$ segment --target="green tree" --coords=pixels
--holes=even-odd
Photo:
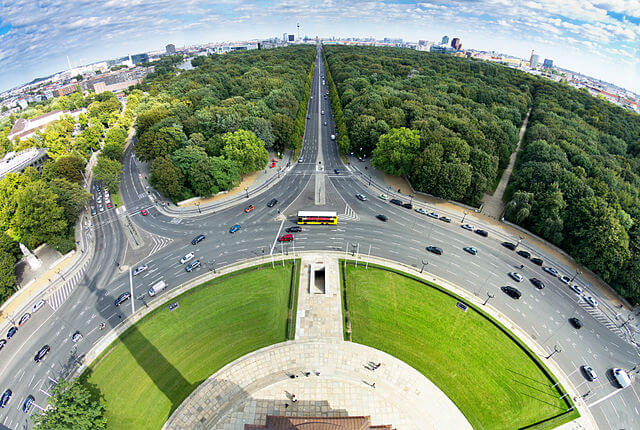
[[[48,399],[48,407],[40,414],[33,414],[32,418],[37,429],[44,430],[98,430],[107,428],[107,420],[105,416],[105,409],[87,388],[83,386],[79,379],[75,379],[71,382],[61,379],[51,392],[51,396]]]
[[[175,151],[171,157],[173,164],[179,167],[184,175],[187,175],[192,165],[200,160],[208,157],[206,151],[202,147],[193,145],[189,145]]]
[[[122,166],[119,161],[104,157],[98,157],[98,160],[93,170],[94,177],[96,181],[103,181],[104,185],[114,192],[119,189],[120,181],[122,170]]]
[[[164,195],[175,201],[183,197],[184,191],[185,177],[180,168],[173,164],[170,158],[165,156],[166,157],[158,157],[152,162],[150,176],[150,183],[159,191]]]
[[[377,146],[373,153],[373,158],[372,162],[373,166],[389,174],[397,176],[408,176],[412,170],[413,163],[420,145],[420,140],[418,132],[404,127],[401,128],[391,129],[389,133],[381,135]]]
[[[275,144],[277,148],[282,149],[286,147],[289,143],[294,129],[294,121],[290,116],[278,113],[273,115],[270,119],[271,126],[275,137]]]
[[[223,155],[229,160],[234,161],[239,168],[241,174],[245,174],[266,167],[269,157],[268,153],[264,146],[264,143],[257,138],[252,132],[244,130],[238,130],[232,133],[225,133],[222,138],[224,144],[223,151]]]
[[[72,182],[78,183],[82,183],[85,166],[85,161],[79,154],[74,153],[58,158],[53,165],[57,174]]]
[[[73,225],[78,215],[82,209],[87,203],[91,196],[92,195],[79,185],[62,178],[57,178],[49,182],[50,189],[55,192],[58,197],[58,202],[60,206],[64,208],[64,213],[69,225]]]
[[[124,153],[124,148],[123,144],[116,142],[106,142],[103,146],[101,153],[102,156],[109,158],[113,160],[119,160],[123,157]]]

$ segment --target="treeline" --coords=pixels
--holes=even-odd
[[[591,95],[584,90],[578,91],[567,86],[540,80],[533,86],[534,102],[529,124],[517,165],[507,190],[509,198],[505,216],[566,250],[580,263],[591,269],[633,303],[640,303],[640,199],[640,116]]]
[[[144,81],[142,86],[149,94],[140,105],[137,112],[135,149],[137,158],[151,163],[151,184],[162,193],[175,201],[197,196],[209,196],[237,185],[241,179],[241,175],[265,168],[268,161],[268,149],[282,150],[286,147],[300,147],[310,86],[315,49],[309,45],[265,50],[238,51],[224,55],[200,57],[191,61],[198,68],[188,71],[174,69],[172,73],[158,73]]]
[[[518,130],[531,103],[531,77],[499,65],[467,59],[395,48],[327,46],[323,48],[331,78],[330,93],[335,84],[338,93],[331,100],[340,100],[349,140],[343,140],[340,146],[341,150],[360,154],[373,154],[373,165],[390,174],[403,176],[409,179],[415,189],[445,198],[478,205],[484,192],[491,189],[502,169],[506,168],[510,156],[517,144]]]

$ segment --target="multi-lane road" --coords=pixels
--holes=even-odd
[[[119,307],[114,306],[114,299],[132,288],[135,307],[145,306],[148,287],[163,279],[171,289],[208,270],[253,257],[268,259],[281,252],[320,250],[353,250],[402,262],[420,269],[423,260],[428,261],[427,270],[483,298],[490,294],[489,304],[507,316],[551,353],[556,345],[562,350],[551,357],[565,372],[584,398],[600,428],[640,428],[640,386],[617,389],[607,371],[613,367],[631,369],[640,364],[638,352],[617,327],[558,280],[543,272],[541,268],[500,245],[507,235],[492,228],[487,238],[461,228],[459,215],[451,213],[452,223],[446,223],[389,203],[377,197],[379,192],[343,163],[331,135],[336,133],[327,92],[324,67],[320,54],[317,59],[301,156],[285,169],[280,180],[258,195],[238,196],[234,205],[221,205],[213,211],[187,217],[171,216],[145,187],[130,147],[125,154],[121,192],[125,208],[103,211],[92,217],[95,252],[74,288],[53,306],[47,304],[35,313],[1,351],[0,393],[11,388],[13,395],[6,408],[0,410],[0,425],[10,429],[31,428],[30,419],[20,408],[27,395],[34,395],[36,404],[31,413],[46,405],[47,394],[56,380],[68,375],[97,340],[131,314],[131,299]],[[335,226],[305,226],[292,243],[281,245],[276,241],[286,227],[294,225],[296,211],[305,210],[337,210],[340,222]],[[190,251],[203,265],[189,274],[178,260]],[[520,300],[513,300],[499,290],[504,285],[516,285],[523,294]],[[582,365],[590,365],[600,377],[596,382],[588,382],[579,370]],[[52,349],[42,362],[34,363],[34,355],[46,343]],[[131,287],[128,267],[134,267],[147,263],[148,269],[134,277]],[[540,291],[528,282],[531,277],[542,279],[547,287]],[[519,271],[526,279],[517,284],[507,276],[510,271]],[[574,329],[567,320],[576,316],[585,324],[581,330]],[[443,255],[434,255],[424,250],[430,244],[444,249]],[[84,338],[75,344],[70,337],[79,330]],[[474,256],[462,250],[466,246],[476,247],[478,254]],[[538,250],[527,248],[548,262],[553,260]],[[207,237],[195,246],[190,243],[200,233]],[[232,235],[228,229],[238,223],[242,228]],[[248,214],[242,210],[251,203],[256,208]],[[367,195],[367,202],[356,199],[355,194]],[[377,220],[377,214],[387,215],[388,222]],[[273,197],[279,202],[270,208],[266,205]],[[476,220],[467,218],[467,222],[483,228]],[[135,232],[125,225],[129,220],[133,223]],[[131,244],[139,239],[145,242],[144,246]],[[434,208],[416,204],[429,212]],[[148,211],[147,217],[139,213],[143,208]],[[101,322],[106,324],[106,330],[98,329]],[[569,272],[554,264],[563,274]]]

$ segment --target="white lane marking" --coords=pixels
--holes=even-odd
[[[278,238],[282,229],[285,219],[283,218],[277,233],[275,237],[271,248],[270,255],[272,255]]]

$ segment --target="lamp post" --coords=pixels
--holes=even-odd
[[[422,261],[422,266],[420,272],[421,273],[423,273],[424,268],[427,264],[428,266],[428,261],[425,261],[423,258]]]
[[[248,186],[246,189],[245,187],[246,195],[247,200],[249,197]]]
[[[577,268],[576,272],[571,279],[570,282],[573,282],[576,277],[582,273]]]
[[[554,345],[554,350],[549,355],[545,357],[545,359],[549,359],[551,357],[555,354],[561,352],[562,352],[562,348],[558,345],[556,345],[558,344]]]
[[[467,215],[467,212],[463,212],[463,217],[461,221],[461,224],[463,224],[465,219]]]
[[[487,292],[487,297],[484,302],[483,305],[483,306],[487,304],[490,299],[495,297],[494,294]]]
[[[198,212],[201,214],[200,202],[198,202],[196,203],[198,210]]]
[[[626,325],[632,320],[635,318],[633,316],[629,316],[629,317],[625,322],[624,320],[623,324],[619,327],[622,328]]]

